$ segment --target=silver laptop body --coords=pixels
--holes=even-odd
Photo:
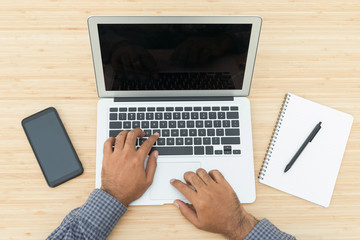
[[[250,108],[248,97],[251,83],[262,20],[257,16],[93,16],[88,18],[88,25],[98,94],[100,98],[98,104],[96,165],[96,187],[101,187],[101,173],[104,141],[110,136],[116,136],[120,131],[141,127],[148,135],[159,131],[160,137],[154,148],[159,151],[158,164],[153,183],[146,193],[131,205],[158,205],[172,202],[176,199],[188,200],[169,184],[171,178],[183,179],[183,174],[187,171],[194,171],[201,167],[208,171],[215,169],[220,170],[235,190],[242,203],[251,203],[256,199]],[[147,139],[138,139],[139,145]]]

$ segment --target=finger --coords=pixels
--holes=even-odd
[[[196,171],[196,174],[201,178],[204,183],[208,185],[214,183],[214,181],[204,169],[200,168]]]
[[[196,194],[196,192],[187,185],[182,182],[179,180],[175,179],[171,179],[170,182],[177,190],[181,193],[191,202],[192,202]]]
[[[142,154],[144,158],[148,155],[151,149],[159,137],[161,135],[157,132],[156,132],[148,138],[140,147],[138,150],[139,154]]]
[[[197,227],[199,227],[199,221],[196,212],[187,205],[187,204],[180,200],[175,200],[174,203],[174,205],[178,207],[183,216],[194,225]]]
[[[103,154],[104,156],[108,156],[113,152],[112,147],[114,145],[115,139],[114,137],[111,137],[107,139],[104,144]]]
[[[153,181],[154,175],[156,170],[157,164],[158,151],[153,151],[150,155],[148,159],[147,165],[145,170],[146,172],[147,182],[148,180],[149,185],[151,185]]]
[[[220,183],[228,182],[226,180],[219,170],[211,170],[209,173],[209,174],[215,182]]]
[[[184,179],[189,183],[197,190],[201,189],[200,188],[205,186],[205,184],[199,176],[193,172],[189,172],[191,171],[184,173]]]
[[[145,133],[139,128],[135,128],[137,129],[134,129],[129,132],[128,132],[125,143],[124,148],[133,149],[135,149],[136,145],[136,141],[138,137],[144,137],[145,135]]]
[[[122,131],[116,136],[116,138],[115,144],[114,151],[122,150],[124,146],[125,141],[127,137],[128,131],[126,130]]]

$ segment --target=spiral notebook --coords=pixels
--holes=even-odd
[[[269,186],[325,207],[329,206],[333,192],[352,124],[353,120],[352,116],[334,109],[313,102],[292,94],[288,93],[285,98],[264,162],[259,175],[259,182]],[[321,121],[321,128],[315,137],[305,148],[289,171],[284,174],[284,169],[291,159],[314,128]]]

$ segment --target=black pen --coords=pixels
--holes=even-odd
[[[309,142],[311,142],[320,129],[321,127],[321,122],[319,122],[315,127],[310,134],[306,139],[304,143],[303,143],[299,149],[288,164],[287,164],[285,169],[284,172],[285,173],[290,169],[299,156],[305,148]]]

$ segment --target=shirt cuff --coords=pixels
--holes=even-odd
[[[88,222],[95,227],[100,231],[106,236],[108,236],[119,220],[123,216],[127,210],[125,206],[112,196],[105,192],[100,189],[95,189],[90,195],[88,199],[84,205],[79,209],[77,216]]]
[[[274,239],[279,240],[277,239],[286,240],[295,240],[296,238],[280,230],[268,220],[264,219],[257,223],[257,224],[252,230],[246,237],[244,240],[266,239]]]

